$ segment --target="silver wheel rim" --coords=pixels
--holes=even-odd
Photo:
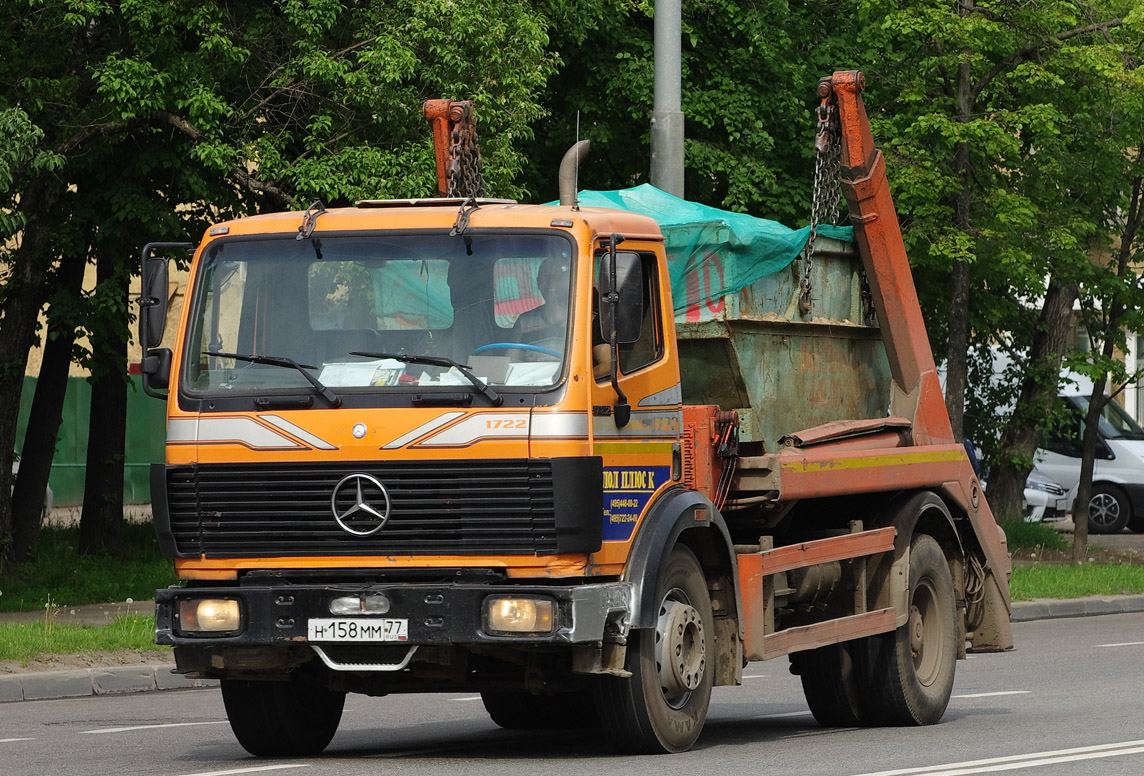
[[[1120,505],[1118,500],[1108,493],[1098,493],[1091,497],[1089,504],[1089,518],[1092,523],[1101,527],[1109,527],[1114,525],[1120,520]]]
[[[705,672],[706,654],[704,625],[698,610],[691,606],[686,594],[678,588],[673,588],[665,596],[660,606],[655,636],[655,655],[657,675],[664,699],[668,706],[677,709],[685,705],[691,693],[699,687]]]

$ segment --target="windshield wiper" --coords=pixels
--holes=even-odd
[[[442,356],[397,354],[353,351],[350,355],[381,359],[394,359],[403,363],[456,368],[481,393],[495,406],[502,406],[503,398],[493,389],[469,371],[471,367],[462,364],[450,358]]]
[[[340,407],[341,399],[328,388],[306,370],[317,369],[311,365],[301,364],[290,358],[270,356],[247,355],[206,350],[204,354],[215,357],[228,358],[253,363],[295,369],[305,378],[332,407]]]

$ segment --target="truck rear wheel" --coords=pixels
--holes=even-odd
[[[859,689],[854,660],[849,644],[841,643],[791,655],[792,670],[799,675],[807,703],[816,721],[824,727],[855,727],[864,724],[867,716],[862,701],[863,695]]]
[[[909,726],[935,724],[943,715],[952,692],[957,652],[954,589],[948,563],[938,543],[930,536],[919,534],[913,537],[910,552],[909,620],[894,632],[865,639],[871,652],[872,680],[867,688],[872,724]]]
[[[685,751],[696,741],[703,727],[709,706],[713,678],[712,609],[704,575],[693,553],[685,546],[677,546],[672,551],[658,589],[659,604],[656,629],[631,631],[628,642],[626,667],[631,677],[600,677],[596,689],[597,709],[601,723],[615,746],[626,753],[653,754]]]
[[[221,683],[222,696],[230,725],[238,741],[250,754],[261,757],[313,756],[323,751],[332,739],[338,727],[344,706],[345,693],[330,691],[316,684],[305,683],[296,676],[287,681],[254,681],[223,679]]]
[[[506,729],[569,729],[598,727],[599,723],[591,694],[585,692],[567,693],[550,696],[537,696],[526,693],[482,692],[481,696],[484,707],[495,724]]]

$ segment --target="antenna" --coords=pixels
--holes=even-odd
[[[572,210],[579,210],[578,193],[578,180],[579,160],[578,158],[574,173],[573,200]],[[576,145],[578,145],[580,140],[580,110],[577,108],[576,117],[576,135],[575,137]]]

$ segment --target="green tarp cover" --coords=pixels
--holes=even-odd
[[[676,313],[681,313],[689,306],[734,293],[766,276],[788,267],[797,257],[809,238],[810,228],[792,229],[776,222],[742,213],[731,212],[677,198],[649,184],[616,191],[580,191],[579,204],[583,207],[604,207],[624,210],[650,216],[658,222],[664,235]],[[819,235],[849,242],[854,240],[852,227],[819,226]]]

